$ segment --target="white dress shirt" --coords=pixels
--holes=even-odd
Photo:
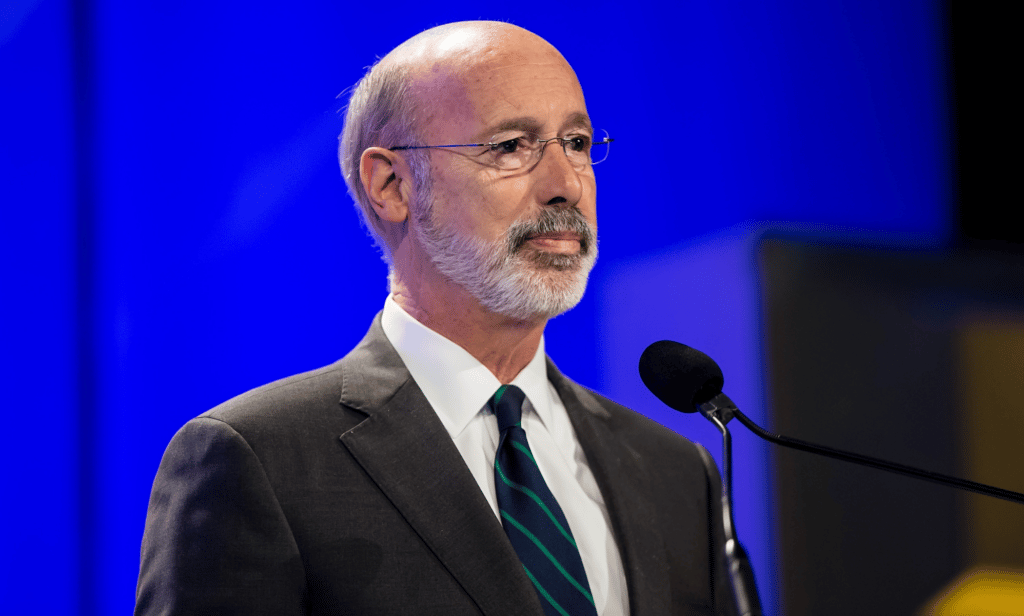
[[[547,377],[543,338],[534,357],[512,382],[526,394],[521,422],[531,449],[546,483],[562,509],[578,547],[598,613],[604,616],[628,615],[628,598],[621,558],[612,533],[606,506],[559,396]],[[461,347],[425,326],[409,315],[389,296],[385,303],[382,318],[382,329],[448,432],[499,520],[493,466],[500,436],[496,419],[486,404],[502,383],[484,366]]]

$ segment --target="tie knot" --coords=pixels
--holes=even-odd
[[[503,385],[496,392],[490,401],[492,409],[498,421],[499,432],[504,432],[507,428],[518,425],[521,423],[522,406],[526,394],[515,385]]]

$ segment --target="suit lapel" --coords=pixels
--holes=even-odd
[[[436,556],[485,614],[542,615],[538,598],[501,526],[449,435],[383,333],[378,315],[362,343],[342,360],[343,387],[341,403],[367,414],[366,419],[340,437],[343,444]]]
[[[663,560],[663,543],[655,531],[653,505],[644,486],[644,479],[648,473],[642,462],[641,456],[616,437],[610,424],[611,416],[590,392],[564,377],[549,359],[548,374],[565,407],[605,501],[618,547],[622,558],[627,583],[631,616],[641,616],[667,613],[668,606],[661,600],[670,584],[666,566]]]

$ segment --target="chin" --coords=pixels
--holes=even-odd
[[[486,289],[478,289],[477,299],[490,311],[519,320],[549,319],[564,313],[576,306],[583,297],[594,258],[589,256],[542,253],[528,258],[528,263],[517,263],[518,266],[490,278]]]

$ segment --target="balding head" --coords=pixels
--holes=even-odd
[[[431,125],[440,112],[449,111],[458,106],[470,106],[465,91],[474,87],[487,87],[494,77],[488,74],[487,67],[497,63],[513,61],[529,62],[536,61],[560,62],[571,74],[571,69],[559,52],[544,39],[520,27],[500,22],[474,21],[447,24],[430,29],[407,40],[382,58],[357,85],[349,101],[344,130],[340,138],[339,157],[343,176],[367,226],[389,265],[392,253],[407,232],[407,223],[397,224],[382,220],[377,214],[360,178],[360,158],[365,149],[376,146],[389,148],[401,145],[424,145]],[[407,150],[404,157],[410,168],[418,201],[430,192],[430,166],[427,150]],[[573,74],[574,87],[579,87]]]

